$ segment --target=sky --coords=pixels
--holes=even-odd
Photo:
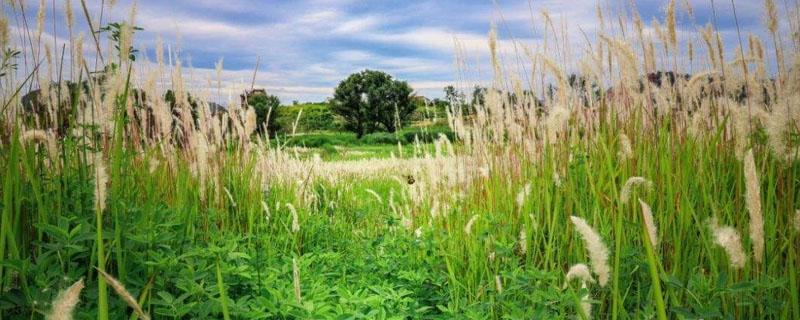
[[[566,26],[569,37],[576,44],[582,43],[585,34],[593,39],[599,31],[595,1],[559,0],[423,0],[419,1],[351,0],[302,0],[280,1],[230,0],[138,0],[135,24],[145,29],[137,33],[135,42],[142,54],[153,60],[158,37],[181,60],[195,85],[202,86],[214,73],[215,64],[223,60],[223,81],[230,97],[235,88],[249,87],[256,61],[260,59],[255,84],[280,97],[284,105],[294,101],[321,101],[331,96],[336,85],[350,74],[366,69],[382,70],[401,80],[408,81],[417,93],[429,97],[441,97],[443,87],[461,78],[456,62],[455,40],[461,45],[467,64],[479,71],[487,65],[488,32],[493,21],[497,25],[500,50],[505,53],[506,62],[513,60],[514,45],[511,40],[535,47],[543,43],[544,30],[541,10],[549,12],[556,24]],[[678,0],[680,34],[692,34],[697,28],[713,20],[710,0]],[[744,34],[752,31],[763,35],[762,0],[736,0],[740,28]],[[59,42],[68,39],[64,21],[65,0],[44,2],[48,9],[45,38],[55,33]],[[736,43],[736,32],[730,0],[717,0],[717,25],[728,44]],[[634,2],[645,23],[663,17],[666,1],[645,0]],[[119,0],[105,15],[107,21],[128,19],[132,0]],[[72,0],[79,30],[87,30],[79,0]],[[600,0],[617,12],[625,11],[630,1]],[[27,1],[26,13],[28,21],[35,21],[39,1]],[[94,17],[99,16],[100,0],[87,0],[87,8]],[[682,3],[687,1],[693,7],[694,17],[687,16]],[[476,82],[490,77],[488,72],[477,72]],[[226,100],[225,94],[219,94],[213,100]],[[20,13],[6,10],[7,14],[17,15],[18,22]],[[57,27],[53,33],[53,16]]]

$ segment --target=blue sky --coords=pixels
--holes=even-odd
[[[441,96],[442,87],[455,81],[459,74],[455,65],[454,39],[458,39],[465,49],[469,65],[486,65],[487,35],[491,21],[497,21],[501,51],[512,51],[510,37],[532,46],[541,44],[543,27],[540,11],[547,10],[558,25],[564,18],[571,39],[576,43],[582,43],[581,29],[592,38],[597,33],[596,1],[564,0],[532,0],[533,20],[528,1],[478,0],[401,1],[311,0],[281,1],[227,0],[174,0],[170,1],[138,0],[136,24],[145,29],[137,35],[136,45],[152,58],[157,37],[161,37],[173,52],[180,52],[181,59],[194,68],[192,79],[200,86],[213,72],[214,64],[224,58],[224,83],[231,88],[248,87],[258,55],[262,61],[255,84],[279,96],[285,104],[293,100],[320,101],[329,96],[336,84],[350,74],[367,68],[383,70],[402,80],[407,80],[418,93],[431,97]],[[736,1],[742,32],[761,32],[762,1]],[[688,0],[695,12],[694,20],[688,18],[679,2],[681,31],[690,34],[699,26],[711,21],[710,0]],[[730,0],[717,0],[718,24],[730,48],[735,42],[735,32]],[[666,1],[635,1],[645,22],[662,17]],[[131,0],[117,2],[111,11],[111,19],[119,20],[127,18]],[[56,24],[63,26],[64,1],[57,1]],[[628,1],[600,0],[619,10],[627,7]],[[99,1],[87,0],[90,10],[96,17],[100,6]],[[35,20],[36,1],[28,1],[32,7],[28,9],[29,19]],[[78,0],[72,0],[76,16],[82,17]],[[65,30],[56,29],[60,38],[67,38]]]

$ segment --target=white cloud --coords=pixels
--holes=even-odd
[[[359,17],[355,18],[345,21],[335,28],[334,32],[341,34],[350,34],[363,32],[377,27],[381,23],[381,18],[374,16],[367,16],[365,17]]]

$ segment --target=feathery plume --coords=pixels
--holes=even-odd
[[[529,182],[517,193],[516,200],[517,207],[521,209],[524,204],[524,200],[530,195],[531,189],[531,183]]]
[[[677,49],[677,38],[676,23],[675,8],[676,2],[675,0],[671,0],[668,5],[666,15],[666,19],[669,43],[673,49]]]
[[[296,301],[299,305],[302,301],[300,281],[300,273],[297,261],[297,259],[293,257],[292,261],[293,275],[293,279],[294,293]]]
[[[43,143],[47,148],[48,154],[53,161],[58,155],[58,144],[56,140],[55,134],[51,131],[47,131],[39,129],[31,129],[33,130],[28,130],[23,133],[20,138],[22,142],[30,142]]]
[[[294,234],[300,231],[299,217],[297,212],[294,206],[290,203],[286,203],[286,206],[289,210],[292,216],[292,223],[291,230]]]
[[[502,294],[503,292],[503,286],[501,277],[499,275],[495,275],[495,283],[498,294]]]
[[[570,111],[566,108],[560,105],[557,105],[551,109],[550,112],[545,121],[546,136],[549,143],[554,144],[557,142],[558,135],[563,129],[566,125],[571,115]]]
[[[71,320],[73,317],[73,312],[78,303],[79,303],[80,293],[85,286],[82,278],[69,287],[59,293],[53,302],[51,312],[46,317],[47,320]]]
[[[555,78],[557,82],[560,87],[568,87],[568,83],[566,74],[560,66],[554,61],[550,58],[542,54],[539,54],[538,57],[540,61],[542,61],[544,68],[550,71]],[[562,103],[565,101],[561,101]]]
[[[761,262],[763,258],[765,242],[764,237],[764,224],[761,207],[760,190],[760,186],[758,178],[752,149],[747,151],[744,160],[744,171],[746,183],[746,202],[750,217],[750,222],[749,226],[750,232],[750,236],[753,246],[754,256],[755,262]]]
[[[621,133],[619,137],[620,141],[620,146],[619,155],[622,160],[627,160],[631,158],[632,158],[633,154],[632,148],[630,140],[627,135]]]
[[[497,35],[496,26],[492,23],[490,28],[488,44],[490,50],[491,60],[494,72],[495,77],[501,77],[500,69],[500,65],[497,54]]]
[[[766,13],[766,20],[765,22],[767,30],[774,34],[776,33],[778,28],[777,9],[774,0],[765,0],[764,5]]]
[[[227,187],[223,187],[223,189],[232,207],[237,207],[237,205],[231,193],[228,189]]]
[[[143,310],[136,300],[119,281],[102,270],[95,268],[98,272],[114,290],[134,311],[142,320],[148,320],[151,318]]]
[[[620,194],[620,199],[622,203],[627,204],[630,199],[632,189],[636,186],[643,186],[648,190],[652,189],[652,182],[642,177],[630,177],[626,182],[623,187]]]
[[[608,259],[609,253],[607,248],[603,242],[601,236],[583,219],[575,216],[571,216],[571,221],[575,226],[576,230],[582,237],[585,243],[591,262],[593,271],[598,277],[599,284],[604,287],[608,282],[610,275],[611,269],[608,263]]]
[[[254,107],[249,107],[246,112],[245,119],[245,134],[248,136],[254,133],[257,127],[257,116]]]
[[[775,107],[769,114],[765,128],[768,135],[768,141],[771,148],[777,156],[781,157],[786,160],[793,160],[798,152],[798,146],[793,137],[796,132],[796,126],[800,119],[800,113],[796,112],[790,108],[782,107]],[[800,96],[796,94],[786,99],[788,101],[800,101]]]
[[[579,279],[581,282],[581,288],[583,289],[587,288],[587,284],[594,283],[595,280],[592,277],[589,271],[589,268],[584,264],[579,263],[571,266],[566,275],[566,282],[564,286],[566,288],[569,282],[575,279]],[[589,300],[589,296],[588,294],[581,297],[581,307],[584,313],[587,317],[591,317],[591,303]]]
[[[479,215],[475,214],[470,218],[464,228],[464,232],[468,235],[470,235],[472,230],[471,230],[473,225],[475,222],[479,217]]]
[[[519,250],[520,254],[525,255],[527,252],[527,235],[524,229],[522,229],[519,234]]]
[[[714,41],[714,33],[712,25],[709,22],[706,27],[701,30],[701,34],[704,42],[706,46],[708,58],[712,68],[716,69],[720,63],[717,59],[716,48],[713,42]]]
[[[378,193],[371,189],[365,189],[365,191],[374,197],[379,203],[383,203],[382,198]]]
[[[44,27],[46,15],[46,11],[47,9],[45,0],[40,0],[39,3],[37,14],[37,39],[41,39],[42,34],[44,30]]]
[[[627,42],[612,38],[604,34],[600,34],[600,39],[607,43],[612,52],[617,56],[618,62],[623,69],[625,76],[629,79],[633,79],[638,76],[639,73],[637,63],[637,57],[636,55]]]
[[[794,222],[794,227],[796,231],[800,232],[800,209],[799,209],[795,211]]]
[[[108,177],[106,172],[106,168],[103,161],[102,153],[98,152],[94,154],[95,176],[95,205],[101,212],[105,210],[106,205],[107,185],[108,181]]]
[[[265,214],[266,221],[269,222],[269,221],[271,217],[271,212],[269,208],[269,207],[265,201],[261,201],[262,208]]]
[[[554,171],[553,174],[553,180],[554,184],[556,187],[560,187],[562,183],[562,180],[560,176],[557,171]]]
[[[649,236],[650,242],[654,250],[658,247],[659,241],[657,234],[657,229],[654,220],[653,216],[652,211],[649,205],[642,200],[638,199],[642,209],[643,220]]]
[[[736,269],[740,269],[743,268],[746,262],[746,256],[743,250],[740,235],[733,227],[727,226],[720,226],[715,218],[712,218],[709,224],[714,236],[714,242],[723,248],[728,256],[731,266]]]
[[[65,13],[66,21],[67,25],[70,30],[73,28],[74,24],[74,15],[71,0],[65,0]]]
[[[568,282],[573,280],[578,279],[586,283],[594,283],[595,280],[593,278],[588,267],[584,264],[581,263],[571,266],[566,275],[566,281]]]
[[[3,14],[1,15],[0,16],[0,47],[4,47],[3,48],[7,46],[9,42],[10,32],[9,25],[7,17]]]

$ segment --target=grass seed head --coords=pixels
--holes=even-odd
[[[658,247],[659,241],[657,234],[657,228],[654,222],[652,211],[649,205],[642,200],[638,199],[641,206],[643,218],[644,223],[647,230],[648,236],[650,240],[650,244],[653,246],[654,250]]]
[[[566,281],[564,285],[565,289],[568,286],[570,281],[577,279],[581,281],[581,288],[587,288],[587,285],[596,282],[592,277],[588,267],[584,264],[579,263],[572,266],[568,271],[566,275]],[[581,308],[586,316],[591,317],[591,310],[592,308],[589,295],[588,294],[581,297]]]
[[[620,146],[619,155],[622,160],[627,160],[632,158],[633,157],[633,153],[632,149],[631,142],[627,135],[623,134],[620,134]]]
[[[750,217],[750,225],[749,225],[751,241],[753,245],[754,258],[756,262],[761,262],[763,258],[765,242],[764,237],[764,223],[762,213],[760,194],[760,186],[758,178],[757,171],[752,149],[746,152],[744,160],[744,171],[746,182],[746,202]]]
[[[98,210],[103,211],[105,210],[106,204],[108,177],[101,151],[94,154],[95,176],[95,205]]]
[[[795,231],[796,231],[800,232],[800,209],[799,209],[795,211],[794,219],[793,223]]]
[[[293,281],[294,293],[296,301],[299,305],[302,301],[301,288],[300,277],[300,273],[296,257],[292,259],[293,277]]]
[[[464,228],[464,230],[465,234],[470,235],[471,235],[472,229],[472,227],[475,222],[479,217],[479,215],[475,214],[470,218]]]
[[[499,275],[495,275],[495,283],[498,294],[502,294],[503,292],[503,286],[501,277]]]
[[[300,227],[299,218],[297,211],[294,206],[290,203],[286,203],[286,206],[289,210],[291,214],[292,218],[292,223],[291,230],[294,234],[300,231]]]
[[[148,320],[151,318],[144,311],[141,307],[136,300],[119,281],[102,270],[96,269],[97,271],[106,281],[122,299],[127,303],[142,320]]]
[[[572,215],[571,220],[575,227],[577,232],[581,235],[585,243],[591,262],[592,270],[598,277],[598,281],[601,286],[605,287],[610,277],[611,269],[608,263],[609,256],[609,252],[601,237],[598,232],[591,227],[584,219]]]
[[[620,194],[620,198],[621,202],[625,204],[629,203],[630,198],[632,190],[635,186],[643,186],[648,190],[652,189],[652,182],[642,177],[630,177],[626,182],[623,187]]]
[[[732,227],[719,225],[715,217],[709,224],[714,236],[714,242],[725,250],[731,266],[735,269],[740,269],[744,267],[747,259],[743,249],[739,233]]]
[[[75,308],[79,302],[80,294],[85,285],[82,278],[69,287],[58,294],[58,295],[53,302],[51,312],[46,317],[47,320],[71,320],[73,317],[73,313]]]

